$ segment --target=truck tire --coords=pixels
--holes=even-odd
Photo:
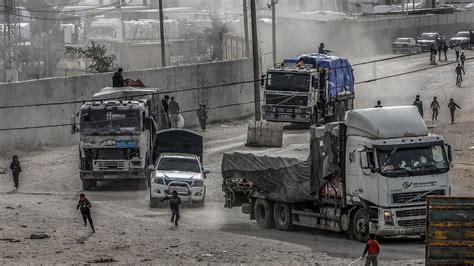
[[[90,190],[91,188],[92,183],[91,180],[87,179],[82,179],[82,189],[85,190]]]
[[[273,211],[273,202],[271,201],[266,200],[262,199],[257,199],[255,203],[255,208],[254,210],[256,218],[257,224],[262,227],[267,228],[273,228],[274,226]]]
[[[138,181],[137,179],[137,184],[138,190],[143,190],[147,188],[148,186],[148,180],[146,179],[139,179]]]
[[[362,242],[366,242],[368,241],[370,232],[369,231],[369,221],[370,223],[368,211],[364,208],[359,208],[356,212],[353,219],[352,223],[352,231],[353,235],[358,241]]]
[[[273,211],[274,223],[276,228],[283,231],[289,231],[293,230],[294,227],[292,221],[292,217],[291,206],[287,203],[275,202]]]

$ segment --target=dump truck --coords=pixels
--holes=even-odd
[[[262,80],[262,84],[264,92],[264,104],[262,105],[263,119],[267,121],[278,122],[287,122],[317,124],[344,120],[345,111],[353,109],[353,102],[355,94],[354,89],[354,79],[353,70],[348,60],[344,58],[315,53],[310,54],[303,54],[298,56],[285,59],[282,64],[276,64],[271,68],[267,70],[266,74]]]
[[[429,196],[427,202],[427,229],[425,245],[426,245],[426,254],[425,265],[474,265],[474,197],[465,197]]]
[[[311,126],[310,133],[309,156],[307,160],[265,156],[258,156],[251,153],[227,153],[223,155],[222,170],[225,207],[230,208],[241,206],[243,213],[247,214],[261,226],[268,228],[275,227],[280,230],[291,230],[295,225],[347,233],[353,239],[364,241],[368,240],[370,232],[382,236],[424,235],[426,226],[426,197],[430,195],[451,195],[450,176],[451,150],[440,135],[430,133],[415,106],[395,107],[371,108],[348,111],[344,121],[328,123],[321,127]]]
[[[83,104],[78,113],[71,117],[71,133],[79,133],[79,170],[83,189],[87,190],[96,186],[98,181],[134,181],[140,189],[145,189],[149,183],[149,173],[148,166],[153,164],[153,150],[157,131],[168,128],[167,116],[164,112],[158,88],[113,87],[107,87],[92,96],[92,100]],[[79,127],[77,127],[76,118],[79,117]]]

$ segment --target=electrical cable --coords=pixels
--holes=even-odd
[[[73,10],[41,10],[31,11],[28,9],[10,8],[16,10],[21,11],[25,10],[31,12],[50,13],[63,13],[76,12],[80,12],[92,10],[96,10],[113,6],[117,7],[116,6],[120,3],[113,3],[115,4],[110,4],[96,7],[90,8],[81,9]],[[0,7],[5,8],[6,8],[6,6],[0,5]]]

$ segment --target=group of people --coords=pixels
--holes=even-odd
[[[449,47],[448,46],[445,42],[441,42],[441,43],[437,45],[433,44],[431,45],[430,50],[430,59],[431,65],[437,65],[436,62],[436,55],[438,55],[438,60],[442,62],[442,51],[444,54],[444,60],[447,61],[447,52]],[[456,62],[461,62],[462,67],[464,67],[464,63],[466,59],[464,52],[462,52],[462,47],[458,44],[452,49],[454,49],[456,57]]]
[[[434,96],[430,106],[430,108],[432,112],[432,120],[438,120],[438,115],[441,108],[437,98],[438,97]],[[447,106],[450,112],[451,120],[451,124],[454,124],[455,120],[455,112],[457,108],[462,109],[455,101],[451,98]],[[422,117],[424,117],[423,108],[423,103],[420,99],[420,95],[416,95],[413,105],[417,107],[419,112]]]

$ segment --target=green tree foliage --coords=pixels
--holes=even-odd
[[[85,48],[79,48],[70,46],[66,46],[66,50],[65,54],[70,55],[75,58],[88,58],[92,59],[92,64],[87,67],[86,71],[89,72],[99,72],[97,73],[111,72],[115,64],[116,56],[114,55],[107,55],[107,50],[104,44],[96,44],[93,40],[90,45]]]

